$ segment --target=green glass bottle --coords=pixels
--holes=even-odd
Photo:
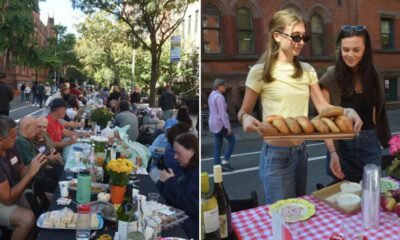
[[[117,221],[118,227],[119,239],[127,239],[127,233],[128,227],[130,228],[134,228],[136,223],[136,230],[137,228],[137,223],[136,219],[131,216],[134,216],[136,211],[135,205],[136,205],[132,200],[132,185],[128,184],[127,187],[125,196],[123,201],[117,211]]]

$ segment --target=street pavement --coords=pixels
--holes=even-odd
[[[41,108],[34,106],[33,107],[31,102],[29,103],[21,102],[20,100],[20,96],[15,96],[13,100],[10,104],[10,118],[14,119],[14,120],[18,121],[23,117],[29,115],[36,116],[40,116],[40,115],[45,113],[47,108],[43,107]]]
[[[224,186],[230,199],[238,199],[249,198],[252,190],[256,191],[258,195],[259,204],[265,204],[265,194],[258,173],[259,156],[262,143],[261,137],[255,133],[244,133],[240,125],[234,123],[232,128],[236,138],[236,145],[231,160],[231,166],[236,170],[232,172],[224,172],[223,175]],[[321,141],[307,141],[307,150],[309,155],[307,189],[308,194],[316,190],[316,184],[321,183],[325,185],[333,181],[326,173],[327,164],[325,155],[326,151],[325,144]],[[212,177],[213,167],[213,136],[207,129],[201,133],[201,170],[208,172],[211,176],[211,181],[213,181]],[[400,110],[393,110],[388,112],[391,129],[392,134],[400,132]],[[228,142],[225,139],[224,146],[225,148]],[[386,149],[382,154],[388,154]]]

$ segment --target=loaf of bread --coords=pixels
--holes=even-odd
[[[324,108],[323,108],[320,113],[321,118],[322,117],[325,117],[329,118],[330,117],[334,117],[344,115],[344,108],[343,108],[339,106],[329,106]]]
[[[337,126],[341,131],[341,132],[346,133],[351,133],[353,132],[353,128],[351,120],[347,117],[345,116],[339,116],[335,118],[335,122]]]
[[[290,117],[286,118],[285,117],[285,121],[290,130],[290,132],[294,134],[298,134],[302,132],[302,130],[300,126],[294,118]]]
[[[325,117],[321,117],[321,119],[328,127],[330,131],[331,132],[336,133],[340,133],[340,130],[336,125],[331,119]]]
[[[286,123],[283,119],[276,119],[272,121],[272,125],[281,133],[288,134],[290,133],[290,131]]]
[[[314,128],[312,124],[308,118],[304,116],[299,116],[295,118],[301,128],[304,133],[310,133],[314,132]]]
[[[319,116],[314,118],[311,121],[312,124],[316,130],[320,133],[329,133],[329,129],[327,125],[323,122]]]
[[[270,116],[266,117],[265,121],[269,123],[271,123],[275,120],[281,119],[279,120],[284,120],[284,117],[277,115],[268,115]]]
[[[262,135],[264,136],[277,134],[278,132],[279,131],[270,124],[271,123],[265,122],[261,122],[258,126],[258,128]]]

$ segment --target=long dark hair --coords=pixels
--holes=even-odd
[[[179,135],[175,138],[174,142],[176,142],[188,150],[192,149],[194,152],[193,156],[190,160],[189,164],[188,164],[187,168],[190,169],[196,168],[199,164],[199,144],[198,139],[194,134],[188,133],[184,133]]]
[[[372,100],[376,99],[377,93],[377,85],[379,78],[377,71],[373,63],[373,59],[371,43],[370,36],[367,30],[360,31],[356,31],[352,30],[348,32],[341,30],[338,37],[336,44],[338,48],[338,56],[336,61],[335,70],[335,78],[337,81],[342,93],[345,97],[350,98],[355,95],[355,86],[353,82],[354,74],[355,74],[350,67],[347,66],[343,59],[340,47],[341,47],[341,41],[345,38],[355,36],[359,36],[363,37],[365,46],[364,54],[360,62],[356,73],[360,76],[362,88],[363,89],[362,96],[363,100]]]

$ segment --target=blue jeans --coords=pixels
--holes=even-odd
[[[269,145],[264,143],[261,150],[259,169],[259,174],[265,191],[267,204],[272,204],[279,200],[301,196],[306,194],[308,155],[306,151],[306,147],[304,143],[303,144],[290,147],[280,147]]]
[[[226,128],[223,128],[219,133],[215,134],[214,135],[214,143],[215,141],[214,150],[214,165],[221,164],[220,156],[223,143],[223,139],[226,138],[228,141],[228,146],[225,152],[224,156],[224,160],[225,160],[229,161],[232,153],[234,149],[236,142],[235,136],[233,134],[229,135],[228,136],[228,132]]]
[[[358,182],[362,180],[363,170],[364,166],[368,164],[373,164],[381,166],[381,147],[379,139],[377,133],[377,129],[370,129],[368,130],[362,130],[354,139],[348,140],[342,140],[338,141],[338,151],[341,167],[346,179],[350,181]]]

